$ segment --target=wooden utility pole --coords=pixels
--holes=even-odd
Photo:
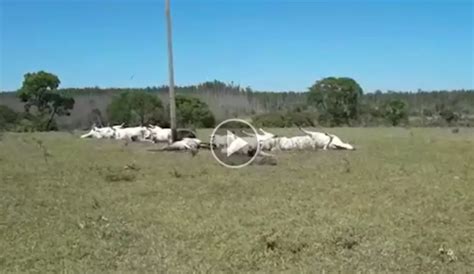
[[[170,0],[165,0],[165,12],[167,23],[167,33],[168,55],[168,59],[169,81],[169,95],[170,117],[170,123],[172,134],[172,138],[173,142],[177,140],[176,119],[176,105],[175,101],[174,78],[173,58],[172,43],[172,28],[170,8]]]

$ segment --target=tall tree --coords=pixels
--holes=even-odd
[[[408,113],[407,104],[401,100],[397,99],[395,99],[386,104],[384,116],[393,126],[399,126],[402,121],[406,121],[408,117]]]
[[[21,101],[25,103],[25,110],[28,114],[34,106],[36,109],[36,114],[39,122],[38,129],[45,130],[50,130],[55,117],[58,115],[69,115],[74,106],[75,102],[73,98],[63,95],[58,89],[60,82],[59,78],[54,74],[43,71],[32,73],[28,73],[24,75],[24,80],[22,86],[18,91],[18,95]]]
[[[129,125],[145,125],[149,123],[156,123],[163,119],[163,110],[161,100],[155,95],[145,91],[130,91],[121,93],[120,95],[114,98],[109,106],[108,105],[107,111],[110,122],[115,124],[120,123],[125,123]]]
[[[363,94],[363,90],[355,80],[347,77],[342,77],[338,78],[334,77],[329,77],[318,81],[309,89],[308,102],[316,107],[325,119],[328,119],[331,125],[340,125],[344,124],[349,125],[351,120],[356,120],[358,117],[359,100]]]
[[[180,125],[184,126],[188,126],[192,125],[196,127],[202,127],[207,128],[215,126],[215,118],[213,114],[210,110],[207,104],[203,102],[197,98],[188,96],[178,95],[176,98],[177,114],[177,118]]]

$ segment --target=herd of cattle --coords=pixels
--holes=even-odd
[[[215,134],[211,136],[211,142],[207,143],[199,140],[194,132],[189,130],[178,130],[178,141],[172,142],[171,132],[171,128],[163,128],[156,126],[123,127],[123,124],[114,126],[102,127],[93,126],[89,132],[81,136],[81,138],[113,139],[129,141],[134,141],[160,143],[166,143],[167,145],[159,150],[190,150],[194,151],[200,148],[219,148],[223,153],[233,149],[233,146],[241,146],[239,142],[245,142],[249,147],[255,149],[258,145],[261,151],[279,151],[329,149],[340,150],[356,150],[353,146],[342,141],[338,136],[324,132],[309,131],[301,128],[298,128],[305,134],[301,136],[286,137],[273,134],[259,128],[257,135],[243,131],[244,137],[238,137],[234,134],[228,135],[219,135]]]

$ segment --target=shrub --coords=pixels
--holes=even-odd
[[[407,104],[403,101],[396,99],[387,103],[385,107],[385,111],[384,115],[387,120],[392,124],[390,125],[396,126],[400,125],[403,122],[407,122],[408,118]]]
[[[18,121],[18,122],[12,129],[12,131],[19,132],[33,132],[38,130],[38,122],[35,121],[35,120],[23,118],[22,119]]]
[[[19,117],[19,116],[20,115],[10,108],[6,106],[0,105],[0,130],[9,130],[16,124]]]
[[[46,124],[48,124],[47,129],[52,130],[57,130],[56,120],[50,120],[50,117],[42,115],[37,115],[27,112],[19,113],[5,106],[0,106],[0,130],[4,131],[25,132],[31,132],[44,130],[46,128]]]
[[[313,122],[317,120],[315,113],[309,112],[271,112],[273,113],[268,113],[257,115],[252,118],[252,122],[254,126],[261,127],[282,127],[305,126],[315,126],[315,122]]]
[[[164,120],[162,104],[160,99],[156,95],[143,91],[127,91],[114,98],[111,103],[107,108],[108,119],[111,123],[116,124],[124,123],[128,125],[145,125],[150,123],[155,124],[159,123],[162,120]]]
[[[176,113],[178,126],[187,127],[192,126],[200,128],[210,128],[214,126],[216,122],[215,118],[213,114],[210,110],[207,104],[203,102],[199,99],[194,97],[181,95],[176,95]]]
[[[315,114],[310,112],[304,112],[298,111],[300,112],[289,112],[287,113],[288,127],[297,126],[315,126],[317,118]]]
[[[444,110],[440,111],[439,115],[450,125],[453,123],[458,121],[459,119],[459,115],[451,110],[447,109],[442,109]]]

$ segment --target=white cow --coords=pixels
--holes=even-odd
[[[275,143],[271,150],[294,150],[296,146],[296,145],[293,138],[284,137],[280,137],[280,138],[275,139]]]
[[[196,138],[183,138],[182,140],[174,142],[165,148],[165,150],[194,150],[198,149],[202,141]]]
[[[215,134],[210,136],[210,143],[220,148],[222,147],[226,147],[228,143],[232,143],[237,137],[233,131],[232,134],[222,135]]]
[[[146,141],[150,138],[151,134],[151,131],[145,127],[139,126],[141,127],[116,128],[115,131],[115,139],[120,140],[142,141]]]
[[[292,137],[278,137],[266,140],[260,142],[262,150],[269,150],[273,151],[278,150],[286,151],[291,150],[300,150],[313,149],[313,150],[317,148],[316,143],[310,136],[296,136]]]
[[[315,142],[316,147],[321,148],[323,148],[323,150],[327,150],[327,148],[334,149],[338,149],[355,150],[355,148],[351,145],[347,143],[342,142],[340,138],[337,136],[332,134],[317,132],[309,131],[305,130],[300,127],[299,128],[300,130],[305,133],[312,138]]]
[[[261,151],[262,150],[266,150],[269,151],[274,149],[274,148],[278,146],[278,143],[280,138],[271,138],[269,139],[263,140],[259,142]],[[285,138],[287,137],[283,137],[281,138]]]
[[[147,128],[149,129],[151,133],[150,138],[155,142],[166,142],[171,143],[171,141],[172,133],[170,128],[162,128],[158,126],[153,126],[151,125]]]
[[[267,132],[260,128],[259,127],[259,131],[264,134],[258,134],[257,138],[259,141],[260,146],[262,150],[290,150],[315,148],[315,143],[310,136],[306,136],[284,137],[278,137],[277,135]],[[254,136],[256,135],[243,131],[243,133],[249,136]]]
[[[121,123],[123,124],[112,126],[111,128],[115,130],[123,128],[124,123]]]
[[[115,137],[115,129],[114,131],[113,127],[105,127],[99,128],[94,125],[90,131],[86,134],[82,135],[81,138],[90,138],[103,139],[101,138],[111,139]]]
[[[310,149],[314,150],[317,148],[315,140],[312,137],[308,136],[296,136],[289,138],[289,142],[287,142],[287,146],[291,149],[296,150],[305,150]]]
[[[202,142],[202,141],[196,138],[183,138],[182,140],[174,142],[158,150],[161,151],[189,151],[191,152],[193,156],[197,153],[198,153],[198,149],[199,149]]]
[[[221,153],[223,153],[228,154],[226,153],[232,154],[236,153],[237,154],[247,154],[250,152],[248,151],[253,151],[257,149],[258,141],[253,137],[238,137],[240,138],[236,138],[227,144],[229,145],[221,149]]]
[[[102,134],[96,130],[94,129],[96,128],[92,128],[89,132],[80,136],[80,138],[94,138],[99,139],[103,138]]]
[[[332,141],[329,146],[329,147],[333,149],[339,149],[352,150],[356,150],[354,149],[356,148],[351,145],[342,141],[338,136],[332,134],[328,134],[332,137]]]

